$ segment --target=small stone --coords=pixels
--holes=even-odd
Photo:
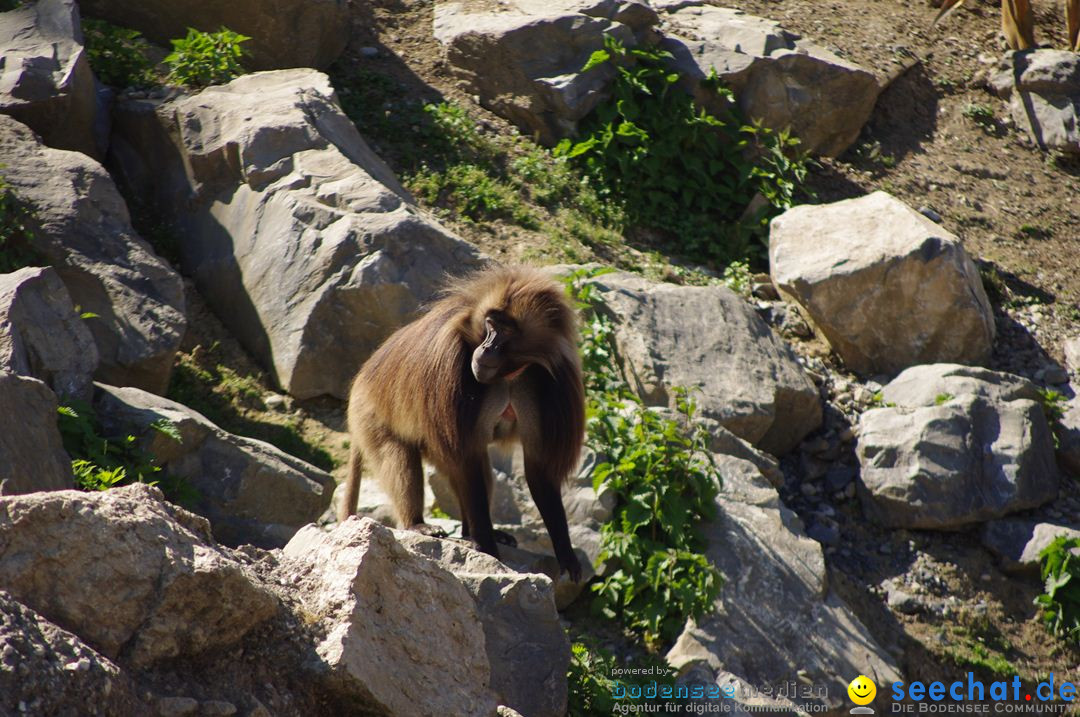
[[[360,48],[360,55],[366,59],[374,59],[379,57],[380,53],[378,49],[374,47],[369,46],[365,46]]]
[[[91,666],[91,662],[87,657],[82,657],[77,660],[64,665],[64,670],[72,672],[85,672],[89,670]]]
[[[264,397],[263,402],[267,408],[277,410],[286,406],[286,401],[285,397],[278,394],[268,394]]]
[[[891,589],[888,594],[887,601],[888,606],[892,609],[903,614],[914,614],[918,612],[922,609],[922,605],[916,596],[899,589]]]
[[[824,477],[826,489],[833,492],[845,490],[854,479],[857,471],[853,466],[839,465],[834,465],[828,469]]]
[[[237,713],[237,707],[230,702],[219,700],[211,700],[200,703],[200,714],[205,717],[228,717]]]
[[[1066,369],[1056,364],[1053,364],[1046,367],[1042,370],[1043,374],[1043,380],[1049,384],[1058,385],[1065,383],[1070,379]]]
[[[917,211],[935,223],[941,224],[943,220],[942,216],[935,210],[927,206],[920,206]]]
[[[158,700],[158,714],[162,717],[180,717],[195,714],[199,707],[198,701],[194,699],[186,697],[165,697]]]

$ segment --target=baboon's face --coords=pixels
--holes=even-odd
[[[524,365],[515,358],[515,345],[520,334],[519,328],[514,320],[502,312],[493,309],[484,316],[484,338],[472,353],[471,368],[474,376],[479,383],[488,384],[520,372]]]

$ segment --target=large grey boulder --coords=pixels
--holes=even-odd
[[[802,308],[849,368],[859,373],[896,373],[915,364],[939,362],[978,363],[988,359],[995,333],[993,314],[976,267],[955,236],[890,195],[879,191],[864,197],[823,205],[794,207],[772,221],[770,229],[770,274],[781,294]]]
[[[93,133],[97,104],[95,81],[83,43],[78,7],[75,0],[37,0],[0,15],[0,114],[8,115],[31,127],[49,147],[79,151],[94,156],[101,156]]]
[[[739,437],[774,455],[781,455],[795,447],[804,436],[821,424],[822,409],[818,390],[796,360],[794,352],[772,332],[745,301],[724,286],[693,287],[659,284],[626,274],[609,274],[594,278],[604,309],[614,317],[616,350],[633,389],[649,406],[674,407],[673,387],[689,388],[703,418],[714,420]]]
[[[514,0],[494,6],[482,0],[441,0],[435,6],[434,31],[436,39],[445,46],[451,71],[462,83],[465,90],[477,96],[483,106],[516,124],[524,133],[535,136],[547,145],[573,133],[577,124],[605,94],[614,74],[607,67],[579,73],[593,52],[603,47],[605,33],[630,46],[637,44],[635,31],[642,32],[657,21],[656,13],[646,3],[585,0]]]
[[[1080,538],[1080,530],[1060,525],[1023,518],[1007,518],[988,522],[984,527],[981,535],[983,545],[998,557],[1002,570],[1009,573],[1028,575],[1038,575],[1040,568],[1040,552],[1058,537],[1063,536],[1070,539]]]
[[[251,75],[170,102],[134,101],[120,104],[114,130],[114,151],[127,182],[155,202],[186,237],[180,248],[182,263],[213,310],[283,388],[300,399],[326,394],[344,398],[353,375],[367,356],[437,290],[446,275],[478,265],[476,249],[419,214],[387,166],[373,154],[341,110],[327,76],[313,70],[284,70]]]
[[[135,435],[165,474],[182,479],[197,492],[192,509],[209,519],[216,538],[227,545],[250,543],[264,548],[281,547],[304,525],[315,521],[329,506],[335,482],[329,474],[264,442],[231,434],[221,429],[199,413],[171,400],[133,388],[120,388],[98,384],[93,405],[106,435]],[[153,427],[167,421],[179,433],[180,441]]]
[[[742,10],[717,7],[700,0],[657,3],[666,33],[659,46],[672,53],[678,68],[702,105],[720,109],[719,99],[702,82],[714,71],[724,86],[734,91],[739,108],[749,118],[759,120],[766,126],[778,130],[789,128],[801,141],[800,148],[821,155],[838,156],[853,143],[872,112],[881,87],[870,72],[782,29],[777,22],[745,14]]]
[[[800,707],[811,713],[847,714],[846,687],[852,675],[866,674],[879,686],[900,679],[896,664],[844,602],[829,587],[821,545],[807,537],[798,518],[781,503],[777,492],[752,462],[730,456],[716,456],[725,489],[718,498],[718,517],[706,530],[708,559],[727,576],[714,611],[695,622],[691,619],[666,658],[685,680],[736,686],[734,705],[754,694],[753,703],[765,703],[788,714]],[[762,697],[763,686],[777,686],[797,674],[819,690],[785,698],[778,694]]]
[[[988,370],[950,364],[940,364],[908,368],[882,390],[885,407],[868,410],[859,417],[857,452],[861,467],[857,488],[866,515],[884,526],[931,529],[952,529],[1041,505],[1057,496],[1058,477],[1051,434],[1034,385],[1022,378]]]
[[[1012,117],[1018,127],[1024,128],[1035,143],[1045,150],[1080,155],[1080,55],[1072,52],[1046,49],[1007,53],[990,79],[990,85],[999,97],[1009,100]]]
[[[98,352],[91,333],[75,310],[68,292],[54,269],[28,267],[9,274],[0,275],[0,370],[41,379],[63,399],[90,400],[93,376],[98,364]]]
[[[109,174],[98,163],[81,153],[45,148],[25,125],[0,115],[0,154],[4,159],[0,173],[21,200],[35,211],[33,247],[53,266],[79,310],[96,315],[85,322],[96,342],[100,360],[96,378],[117,385],[134,385],[157,393],[166,390],[173,359],[187,325],[181,278],[133,230],[127,209]]]
[[[71,489],[73,481],[70,459],[64,450],[57,423],[57,397],[41,380],[0,370],[0,415],[4,416],[4,427],[0,432],[0,495]]]
[[[564,717],[567,706],[567,671],[570,660],[570,644],[556,609],[554,590],[551,580],[543,575],[516,572],[494,558],[457,542],[430,538],[410,531],[396,531],[395,536],[409,551],[433,560],[456,576],[473,597],[483,626],[486,651],[491,668],[491,689],[498,695],[500,703],[534,717]]]
[[[43,714],[64,716],[137,714],[144,711],[134,695],[130,681],[113,662],[88,646],[75,635],[57,626],[15,600],[7,592],[0,592],[0,715]]]
[[[295,587],[307,622],[319,625],[321,637],[314,649],[323,666],[320,681],[365,714],[450,715],[490,717],[498,702],[489,687],[491,673],[485,648],[485,633],[472,596],[457,578],[433,561],[407,550],[395,537],[395,532],[368,519],[352,518],[327,533],[311,525],[299,531],[282,552],[278,578]]]
[[[170,39],[185,37],[189,26],[204,31],[216,31],[223,26],[252,38],[241,46],[249,53],[241,62],[251,70],[261,70],[300,67],[324,68],[334,61],[344,49],[350,36],[350,18],[347,0],[241,0],[237,2],[221,2],[217,0],[82,0],[81,4],[86,14],[141,31],[148,38],[168,48]]]
[[[277,601],[263,588],[255,584],[248,568],[211,541],[207,521],[165,503],[159,490],[140,483],[99,493],[67,491],[11,497],[0,501],[0,583],[14,598],[56,624],[75,633],[109,659],[124,658],[136,666],[146,666],[163,659],[195,655],[208,649],[230,646],[277,612]]]

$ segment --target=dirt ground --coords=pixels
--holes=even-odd
[[[820,203],[886,189],[912,206],[940,213],[943,225],[961,238],[989,281],[1000,330],[992,366],[1034,377],[1051,362],[1063,363],[1062,341],[1080,335],[1080,193],[1080,163],[1044,154],[1012,125],[1006,104],[987,91],[986,78],[1003,55],[996,0],[974,0],[937,26],[931,24],[937,11],[925,0],[731,0],[723,4],[782,22],[783,26],[872,71],[888,85],[858,143],[841,158],[821,160],[810,182]],[[882,643],[893,651],[909,679],[940,680],[972,670],[985,677],[1016,672],[1031,681],[1053,672],[1061,679],[1080,680],[1079,656],[1050,637],[1038,621],[1032,600],[1040,589],[1037,578],[1011,578],[1001,573],[973,530],[953,534],[880,530],[865,524],[856,500],[835,503],[842,542],[826,551],[832,585],[849,601]],[[431,31],[432,0],[378,0],[357,8],[353,40],[341,67],[362,67],[396,81],[404,104],[448,99],[474,108],[486,132],[511,132],[504,121],[476,108],[470,97],[457,89]],[[250,409],[249,418],[281,423],[284,415],[311,443],[321,445],[340,463],[346,453],[340,406],[325,401],[289,404],[276,410]],[[450,222],[455,230],[496,256],[515,260],[544,241],[522,228],[494,222],[482,225]],[[239,347],[207,317],[185,346],[215,343],[224,364],[257,373]],[[1036,30],[1039,41],[1062,47],[1065,27],[1058,3],[1037,0]],[[1075,480],[1063,480],[1062,503],[1033,514],[1065,522],[1080,522]],[[927,608],[908,613],[888,607],[885,600],[890,579],[917,591]],[[396,170],[402,170],[397,146],[373,146]],[[795,498],[791,503],[798,513],[807,508]]]

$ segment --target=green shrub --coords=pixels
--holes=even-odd
[[[25,202],[21,201],[1,175],[0,178],[0,273],[7,273],[41,262],[41,257],[32,245],[34,212]]]
[[[670,67],[671,54],[653,49],[628,49],[609,36],[603,50],[595,51],[582,72],[607,64],[617,72],[610,99],[600,104],[582,123],[580,139],[562,141],[555,152],[580,164],[601,198],[621,205],[633,224],[668,232],[678,238],[680,251],[688,255],[714,261],[745,259],[752,248],[751,239],[763,237],[768,217],[793,205],[795,192],[806,176],[806,162],[793,153],[798,141],[784,132],[775,132],[741,119],[734,108],[732,92],[720,87],[713,76],[712,86],[731,108],[718,117],[697,106],[691,96],[676,86],[681,77]],[[744,215],[758,193],[765,199],[765,206],[748,216]]]
[[[137,30],[114,25],[102,20],[83,18],[82,27],[91,66],[95,74],[102,83],[119,88],[156,86],[158,82],[152,71],[153,65],[146,53],[149,45]]]
[[[443,171],[422,170],[411,178],[410,186],[417,195],[429,203],[446,207],[460,216],[476,222],[492,219],[503,219],[519,226],[532,229],[538,228],[540,223],[515,190],[480,167],[472,164],[456,164]]]
[[[206,33],[189,27],[186,38],[171,40],[174,51],[163,60],[169,70],[169,79],[181,85],[199,88],[227,82],[245,72],[239,62],[245,51],[239,46],[250,38],[222,27],[217,33]]]
[[[582,329],[582,356],[587,378],[588,444],[606,459],[593,472],[594,489],[613,491],[618,501],[611,520],[602,527],[600,561],[614,563],[609,574],[593,586],[595,611],[620,622],[653,649],[677,637],[688,617],[699,617],[712,609],[722,583],[722,576],[703,554],[707,545],[700,526],[716,516],[715,500],[722,481],[708,448],[708,431],[694,420],[694,404],[685,390],[675,389],[679,420],[664,417],[641,403],[614,368],[613,329],[609,319],[594,309],[595,289],[585,280],[598,273],[580,270],[567,279],[574,297],[587,313]]]
[[[1080,557],[1074,551],[1080,550],[1080,538],[1072,538],[1062,535],[1056,538],[1040,552],[1040,567],[1045,592],[1035,599],[1035,604],[1041,608],[1043,622],[1052,633],[1062,639],[1074,643],[1080,641]]]
[[[662,658],[647,655],[632,659],[630,665],[618,662],[610,652],[590,642],[574,641],[571,647],[571,660],[568,672],[568,717],[608,717],[615,713],[616,697],[616,680],[612,678],[618,668],[641,669],[643,677],[629,679],[630,683],[641,682],[654,682],[658,685],[674,685],[674,672]],[[642,698],[639,703],[657,705],[668,701],[663,698]]]
[[[607,717],[612,714],[615,703],[613,692],[614,683],[611,676],[618,665],[613,655],[605,650],[591,647],[581,642],[574,642],[571,647],[571,660],[568,673],[568,717]]]
[[[170,501],[185,506],[193,504],[198,498],[197,492],[186,481],[165,474],[154,462],[154,457],[141,448],[135,435],[128,433],[116,436],[105,436],[91,406],[81,401],[73,401],[69,404],[58,408],[58,424],[65,448],[71,458],[76,488],[88,491],[99,491],[135,482],[140,482],[158,486]],[[152,428],[179,442],[181,437],[175,425],[163,418],[150,424]]]

